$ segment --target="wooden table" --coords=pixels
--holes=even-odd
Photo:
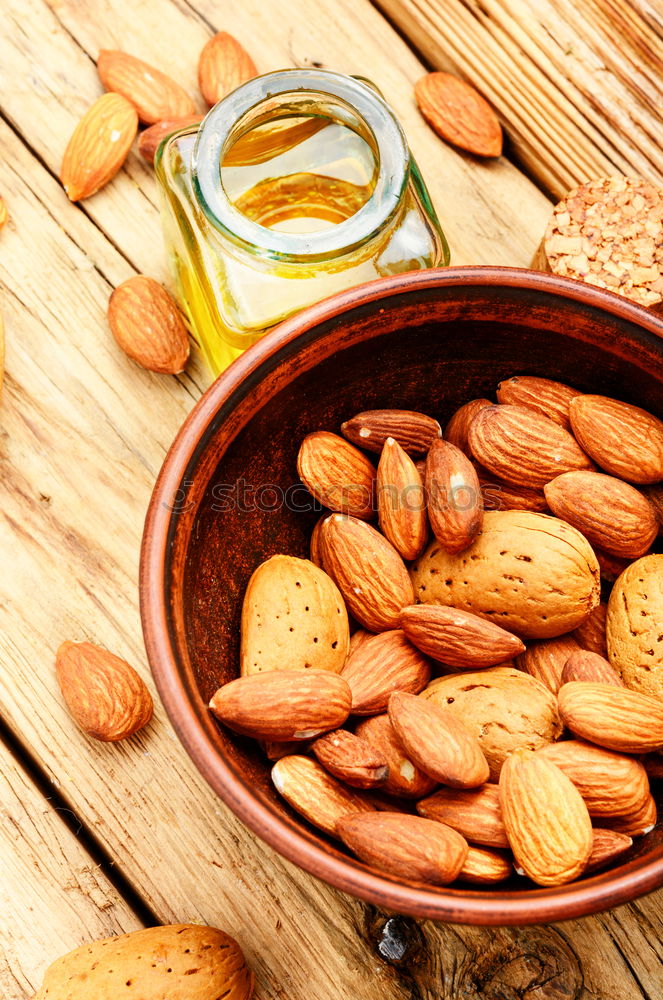
[[[138,617],[136,578],[141,526],[152,486],[171,438],[210,380],[196,350],[186,374],[176,378],[151,376],[126,360],[109,336],[105,316],[110,290],[137,271],[165,278],[153,172],[134,152],[114,184],[80,206],[70,206],[56,178],[63,150],[76,121],[101,90],[94,65],[99,48],[123,48],[162,66],[195,93],[196,56],[211,32],[223,28],[239,36],[262,70],[309,64],[364,74],[377,81],[404,124],[445,226],[454,261],[528,265],[555,197],[575,181],[618,168],[661,180],[661,6],[646,0],[451,0],[288,0],[141,0],[5,0],[0,49],[0,187],[12,218],[0,237],[1,306],[7,329],[7,371],[0,417],[0,665],[0,994],[8,1000],[31,996],[52,959],[82,942],[156,922],[202,921],[236,934],[257,974],[257,997],[285,1000],[439,1000],[544,1000],[660,998],[663,986],[663,892],[594,918],[538,928],[486,930],[392,919],[311,879],[256,840],[212,794],[188,760],[159,706],[152,726],[125,745],[105,746],[88,741],[67,717],[54,678],[54,651],[63,639],[93,639],[129,659],[149,680]],[[423,71],[422,61],[461,72],[479,85],[500,111],[509,136],[506,158],[484,164],[450,149],[427,128],[413,104],[413,84]]]

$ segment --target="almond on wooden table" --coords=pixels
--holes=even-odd
[[[639,692],[602,683],[574,681],[561,686],[558,697],[560,716],[567,727],[578,736],[607,748],[626,753],[644,753],[663,750],[663,701]]]
[[[440,424],[434,418],[416,411],[393,409],[381,409],[361,412],[342,424],[341,431],[346,438],[359,447],[380,454],[388,437],[394,438],[405,452],[412,456],[423,455],[427,453],[432,443],[441,436]]]
[[[469,443],[473,456],[486,468],[504,481],[531,488],[542,487],[561,473],[581,469],[590,469],[594,466],[571,434],[551,419],[526,406],[511,404],[500,404],[480,410],[473,419],[469,432]]]
[[[508,855],[502,851],[481,847],[477,847],[470,844],[467,856],[459,875],[459,879],[472,884],[489,885],[501,882],[511,877],[514,873],[514,867]]]
[[[356,729],[356,735],[367,741],[377,752],[386,758],[389,771],[387,780],[380,790],[386,794],[407,799],[418,799],[431,793],[436,786],[436,782],[417,767],[407,758],[387,715],[383,714],[368,718],[360,722]]]
[[[129,358],[148,370],[164,374],[176,374],[183,371],[189,357],[190,346],[187,331],[177,306],[166,290],[154,279],[141,275],[137,275],[121,283],[111,295],[108,308],[108,321],[115,340]]]
[[[643,764],[637,759],[578,740],[565,740],[540,748],[537,753],[558,766],[571,780],[581,793],[591,817],[628,816],[642,808],[649,795],[649,780]]]
[[[545,378],[533,376],[516,376],[499,383],[497,390],[498,403],[514,404],[533,408],[569,431],[571,430],[569,411],[570,401],[582,393],[562,383]]]
[[[345,844],[365,863],[410,881],[444,885],[454,881],[458,877],[467,856],[468,846],[463,837],[454,830],[439,823],[401,813],[380,812],[345,816],[337,822],[337,830]]]
[[[428,540],[428,522],[422,478],[410,456],[405,452],[394,438],[388,437],[384,445],[377,469],[377,501],[380,529],[405,560],[412,560],[421,554]]]
[[[586,649],[579,649],[571,653],[564,666],[561,679],[562,684],[572,681],[587,681],[599,683],[605,683],[619,687],[625,687],[624,683],[618,672],[608,661],[605,657]]]
[[[417,804],[417,810],[422,816],[445,824],[457,830],[470,842],[490,847],[505,848],[510,846],[503,820],[497,784],[486,784],[476,789],[458,789],[442,788],[426,798],[422,798]]]
[[[136,109],[141,122],[150,125],[165,119],[194,115],[195,109],[192,99],[181,86],[169,76],[160,70],[125,52],[118,50],[101,50],[96,64],[99,76],[106,90],[120,94],[128,100]]]
[[[140,135],[138,143],[138,149],[142,156],[150,163],[154,163],[157,149],[163,139],[180,130],[199,123],[202,121],[203,116],[194,114],[177,118],[165,119],[157,122],[144,130]]]
[[[432,444],[426,459],[425,482],[430,525],[439,543],[447,552],[456,553],[464,550],[471,544],[481,530],[483,519],[483,499],[476,471],[470,460],[462,451],[446,441],[439,439]]]
[[[573,431],[580,445],[586,452],[605,472],[635,484],[653,484],[663,479],[663,422],[642,408],[604,396],[596,395],[583,395],[572,400],[570,406],[570,417]]]
[[[120,94],[108,93],[99,98],[88,110],[78,123],[69,141],[63,157],[60,173],[60,179],[70,201],[75,202],[93,195],[112,179],[121,168],[128,154],[138,129],[138,117],[134,106]]]
[[[338,836],[337,823],[343,817],[353,813],[373,811],[373,807],[369,800],[358,792],[346,787],[329,774],[318,762],[303,756],[294,755],[284,757],[275,763],[271,773],[272,781],[276,789],[289,804],[315,826],[333,836]]]
[[[581,874],[591,855],[593,836],[591,822],[587,808],[578,790],[561,769],[538,754],[525,750],[516,750],[505,762],[500,776],[499,791],[503,818],[509,842],[518,866],[536,883],[545,886],[561,885],[571,881]]]
[[[632,837],[613,830],[594,827],[593,836],[592,850],[584,871],[590,873],[600,869],[612,863],[622,856],[633,844]]]
[[[198,81],[201,92],[208,105],[212,106],[243,83],[257,75],[257,69],[252,58],[236,38],[227,32],[221,31],[208,40],[201,52],[198,65]]]
[[[481,409],[494,405],[491,400],[484,398],[478,398],[469,401],[457,409],[449,420],[444,430],[444,439],[461,450],[470,457],[468,440],[469,428],[474,417]]]
[[[390,696],[395,690],[417,694],[425,688],[431,677],[430,664],[423,654],[410,643],[402,629],[386,631],[374,636],[368,635],[351,651],[342,670],[342,676],[347,682],[352,693],[352,715],[374,715],[386,711]]]
[[[78,725],[90,736],[103,742],[116,742],[133,735],[151,720],[153,713],[153,702],[147,687],[135,670],[126,661],[102,648],[88,642],[77,643],[66,641],[58,649],[56,659],[57,679],[68,710]]]
[[[421,78],[415,86],[415,96],[422,115],[438,135],[446,141],[475,155],[486,157],[499,157],[502,152],[502,129],[496,114],[491,106],[474,87],[457,77],[445,72],[432,72]]]
[[[317,431],[306,435],[300,447],[297,460],[298,474],[310,493],[324,506],[330,509],[364,519],[372,518],[375,511],[375,482],[376,470],[368,458],[350,443],[339,436],[326,431]]]
[[[515,659],[518,668],[523,670],[540,681],[556,695],[561,685],[564,668],[569,656],[581,649],[575,639],[568,634],[551,639],[530,643],[525,651]]]
[[[525,649],[523,642],[516,636],[497,625],[469,612],[454,608],[431,604],[420,604],[405,608],[401,614],[401,624],[406,636],[419,649],[428,656],[449,666],[461,669],[474,669],[497,665],[511,659]]]
[[[350,712],[351,692],[345,680],[339,675],[326,670],[284,670],[263,672],[237,678],[219,688],[210,701],[210,708],[217,718],[235,732],[256,738],[276,742],[311,739],[329,730],[340,728],[345,722]]]
[[[601,601],[581,624],[576,627],[571,634],[582,648],[607,657],[606,621],[607,615],[607,603]]]
[[[339,729],[316,739],[311,748],[316,758],[329,773],[350,786],[364,789],[377,787],[383,784],[390,774],[386,757],[377,751],[373,745],[350,731]]]
[[[409,759],[424,772],[437,781],[451,787],[470,788],[481,786],[489,779],[489,768],[477,738],[454,714],[445,711],[436,704],[403,692],[395,692],[389,699],[389,718],[398,739]]]

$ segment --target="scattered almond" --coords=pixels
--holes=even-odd
[[[627,403],[598,395],[581,395],[570,402],[570,417],[573,431],[580,445],[586,452],[605,472],[635,484],[651,484],[663,479],[663,422],[645,410]]]
[[[439,544],[449,553],[458,553],[468,548],[480,532],[483,521],[483,499],[476,471],[467,456],[452,444],[440,439],[432,444],[426,460],[425,482],[430,524]]]
[[[570,432],[571,428],[569,412],[570,401],[582,393],[562,383],[544,378],[529,376],[516,376],[499,383],[497,390],[498,403],[514,404],[529,407],[548,417]]]
[[[99,76],[106,90],[120,94],[135,107],[141,122],[150,125],[163,120],[193,115],[195,111],[193,101],[180,85],[160,70],[127,53],[117,50],[101,50],[97,62]]]
[[[405,691],[416,695],[424,689],[430,680],[431,672],[428,660],[408,640],[402,630],[389,630],[374,636],[368,635],[351,651],[342,670],[342,675],[349,685],[352,693],[352,713],[356,715],[374,715],[386,711],[390,695],[395,691]]]
[[[150,163],[154,163],[155,155],[160,144],[165,138],[182,129],[198,124],[202,121],[203,115],[192,115],[162,120],[157,122],[144,130],[140,135],[138,143],[138,149],[142,156]]]
[[[183,371],[189,356],[189,341],[187,331],[175,302],[162,286],[154,279],[141,275],[137,275],[120,284],[111,295],[108,310],[109,325],[117,342],[127,356],[144,368],[158,373],[175,374]]]
[[[413,456],[426,454],[434,440],[441,436],[441,430],[438,421],[424,414],[414,411],[391,409],[385,409],[361,412],[342,424],[341,429],[344,436],[358,447],[380,454],[387,439],[392,436],[406,453]]]
[[[501,882],[511,877],[514,873],[513,865],[506,853],[496,850],[483,847],[477,847],[470,844],[467,856],[460,873],[459,879],[472,884],[489,885]]]
[[[445,72],[432,72],[420,79],[415,86],[415,96],[422,115],[440,137],[452,144],[478,156],[489,157],[499,157],[502,152],[502,131],[498,118],[491,106],[474,87],[459,78]]]
[[[602,817],[629,816],[641,809],[649,795],[649,783],[647,774],[641,762],[633,758],[579,740],[565,740],[542,747],[537,753],[558,766],[570,779],[578,789],[587,806],[590,816]]]
[[[564,723],[576,735],[606,748],[627,753],[644,753],[663,750],[663,703],[657,698],[631,690],[600,683],[574,681],[561,686],[558,698],[560,715]]]
[[[299,476],[311,494],[326,508],[363,519],[369,519],[374,516],[375,504],[374,490],[376,470],[365,455],[341,437],[326,431],[318,431],[307,435],[300,446],[297,462]]]
[[[208,105],[212,106],[243,83],[257,75],[257,69],[251,57],[237,39],[227,32],[221,31],[208,40],[201,52],[198,65],[198,81],[201,92]]]
[[[510,846],[503,821],[497,784],[486,784],[477,789],[455,789],[443,788],[426,798],[421,799],[417,804],[417,811],[423,816],[445,824],[457,830],[469,841],[489,847],[504,848]]]
[[[380,786],[387,780],[389,773],[387,758],[373,747],[370,743],[359,736],[346,730],[340,729],[318,738],[312,745],[312,751],[319,762],[329,773],[350,786],[365,789]]]
[[[347,788],[333,777],[317,762],[307,757],[295,755],[284,757],[275,763],[271,773],[273,783],[277,790],[292,807],[314,825],[332,836],[338,836],[337,825],[342,817],[355,813],[373,811],[373,807],[369,800],[357,792]]]
[[[428,540],[428,520],[422,479],[411,457],[405,452],[394,438],[389,437],[385,442],[378,466],[377,477],[377,498],[380,529],[405,560],[412,560],[421,554]]]
[[[401,798],[418,799],[431,793],[436,786],[436,782],[418,768],[406,756],[387,715],[383,714],[371,717],[360,722],[356,729],[356,734],[366,741],[387,760],[389,772],[388,778],[380,791]]]
[[[75,202],[93,195],[112,179],[122,166],[128,154],[138,129],[138,116],[132,104],[118,93],[108,93],[99,98],[88,110],[76,126],[65,151],[60,172],[60,179],[70,201]]]
[[[451,667],[463,669],[475,669],[500,664],[523,652],[525,647],[520,639],[492,622],[456,608],[429,604],[421,604],[405,608],[401,614],[401,625],[408,639],[419,649],[428,656]]]

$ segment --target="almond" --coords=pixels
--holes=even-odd
[[[75,202],[93,195],[112,179],[122,166],[128,154],[138,129],[138,119],[134,106],[118,94],[110,93],[102,96],[91,106],[76,126],[65,151],[60,172],[60,179],[70,201]]]
[[[552,886],[570,882],[581,874],[591,855],[593,836],[591,822],[587,808],[578,790],[561,769],[540,755],[527,750],[516,750],[505,762],[500,776],[499,789],[502,813],[510,845],[517,863],[527,876],[539,885]]]
[[[100,647],[88,642],[74,643],[66,640],[58,649],[56,660],[57,679],[68,710],[76,722],[90,737],[105,742],[116,742],[131,736],[146,725],[153,716],[153,702],[147,687],[135,670],[124,660]]]
[[[401,609],[414,602],[412,584],[402,558],[388,540],[363,521],[339,514],[332,514],[322,525],[320,538],[325,571],[335,580],[353,616],[369,631],[380,632],[399,627]]]
[[[422,115],[438,135],[446,141],[475,155],[486,157],[499,157],[502,152],[502,130],[496,114],[490,105],[474,87],[457,77],[445,72],[432,72],[420,79],[415,86],[415,96]]]
[[[322,556],[320,544],[320,533],[322,525],[327,515],[325,514],[319,518],[314,527],[311,535],[309,552],[310,556],[310,561],[319,568],[322,569]]]
[[[438,541],[447,552],[456,553],[465,550],[480,532],[483,520],[483,500],[476,471],[467,456],[459,449],[443,440],[437,440],[432,445],[427,455],[425,480],[428,508],[428,515],[432,529]]]
[[[508,847],[509,843],[502,817],[497,784],[486,784],[477,789],[463,790],[443,788],[417,803],[417,810],[422,816],[444,823],[461,833],[469,841],[486,846],[501,848]]]
[[[393,437],[408,455],[422,455],[427,453],[433,441],[441,437],[441,429],[437,420],[416,411],[392,409],[382,409],[361,412],[342,424],[341,431],[345,437],[359,447],[380,454],[388,437]]]
[[[584,800],[590,815],[594,817],[628,816],[641,809],[649,794],[649,781],[643,765],[636,759],[577,740],[565,740],[541,748],[537,753],[558,766],[570,779],[577,788]]]
[[[240,671],[242,675],[280,669],[327,670],[338,673],[342,670],[349,650],[349,626],[346,608],[339,590],[327,574],[308,560],[277,554],[262,563],[254,572],[249,580],[242,607],[241,626]]]
[[[326,431],[317,431],[306,436],[300,447],[297,462],[299,476],[312,495],[325,507],[367,520],[373,516],[375,507],[374,498],[375,475],[376,471],[369,459],[356,448],[339,436]]]
[[[661,700],[663,696],[663,572],[663,553],[647,555],[628,566],[616,581],[609,598],[607,617],[607,642],[610,662],[619,673],[626,687]]]
[[[388,779],[389,771],[386,757],[375,749],[369,742],[346,730],[340,729],[318,738],[312,745],[312,751],[319,762],[329,773],[350,786],[364,789],[376,787],[383,784]]]
[[[360,628],[359,628],[350,636],[350,641],[348,657],[358,650],[358,649],[364,642],[372,637],[372,633]]]
[[[210,701],[210,708],[217,718],[236,733],[270,741],[307,740],[343,725],[349,714],[351,703],[351,693],[345,679],[327,670],[284,670],[264,672],[238,678],[220,687]]]
[[[120,94],[135,107],[141,122],[150,125],[163,120],[193,115],[195,111],[193,101],[180,85],[161,71],[137,58],[119,50],[101,50],[98,57],[97,68],[99,76],[106,90]]]
[[[175,374],[183,371],[189,356],[189,342],[187,332],[176,304],[163,287],[154,279],[141,275],[137,275],[120,284],[111,295],[108,308],[108,319],[111,330],[117,342],[127,356],[144,368],[158,373]]]
[[[504,482],[476,463],[477,472],[483,499],[485,510],[525,510],[542,513],[549,513],[548,505],[543,491],[539,489],[533,489]]]
[[[497,391],[498,402],[504,404],[513,404],[530,407],[557,423],[568,431],[571,430],[569,407],[572,399],[583,394],[560,382],[533,376],[516,376],[499,383]]]
[[[646,798],[640,807],[628,816],[608,817],[603,817],[602,822],[611,829],[630,837],[646,835],[652,831],[657,824],[657,805],[651,793]]]
[[[377,500],[380,529],[405,560],[412,560],[421,554],[428,540],[428,524],[422,479],[413,461],[395,440],[391,437],[386,440],[378,466],[377,477]]]
[[[406,757],[403,749],[389,720],[387,714],[372,717],[362,721],[356,728],[356,735],[367,741],[377,752],[387,760],[390,775],[380,791],[400,798],[417,799],[430,794],[436,786],[436,782],[418,768]]]
[[[450,883],[458,877],[467,855],[468,845],[462,836],[452,829],[425,819],[400,813],[376,812],[343,817],[337,824],[337,830],[345,844],[365,863],[396,876],[411,881],[443,885]]]
[[[632,846],[633,842],[631,837],[613,830],[595,827],[593,831],[593,841],[591,854],[585,868],[585,873],[589,873],[605,867],[618,859]]]
[[[663,422],[643,409],[624,402],[598,395],[582,395],[571,401],[570,414],[573,431],[580,445],[586,452],[607,473],[637,484],[656,483],[663,478]]]
[[[395,690],[417,694],[424,689],[430,680],[431,672],[429,662],[408,640],[402,630],[389,630],[374,636],[367,635],[366,639],[352,650],[342,670],[342,675],[349,685],[352,693],[352,713],[358,715],[374,715],[386,711],[390,696]]]
[[[590,543],[613,555],[629,558],[637,558],[647,552],[658,533],[658,523],[652,506],[638,490],[617,478],[593,472],[576,471],[566,473],[554,479],[543,488],[549,507],[555,515],[571,524],[584,534]]]
[[[451,713],[445,711],[432,702],[427,702],[411,694],[397,692],[391,695],[389,702],[389,719],[401,745],[414,764],[436,781],[452,787],[472,788],[484,784],[489,776],[489,768],[476,737]]]
[[[228,33],[221,31],[208,40],[201,52],[198,65],[198,81],[201,92],[208,105],[212,106],[243,83],[257,75],[257,69],[252,59],[238,40]]]
[[[475,669],[499,664],[511,659],[526,648],[519,638],[493,623],[468,612],[454,608],[430,604],[421,604],[405,608],[401,614],[401,625],[408,639],[425,654],[449,666],[464,669]]]
[[[607,657],[606,625],[607,607],[606,602],[600,602],[581,624],[576,627],[571,634],[582,648]]]
[[[593,468],[592,464],[570,433],[549,418],[528,407],[509,404],[503,404],[481,409],[473,419],[469,433],[469,444],[474,457],[491,472],[505,481],[530,488],[542,487],[563,472]]]
[[[461,450],[470,457],[468,438],[469,428],[474,417],[481,409],[494,405],[488,398],[478,398],[469,401],[461,406],[450,418],[444,430],[444,439]]]
[[[571,681],[585,681],[610,684],[619,687],[623,687],[624,683],[618,673],[604,657],[587,649],[579,649],[571,653],[564,666],[561,679],[562,685]]]
[[[465,862],[459,875],[459,879],[472,884],[489,885],[503,881],[511,877],[514,873],[513,865],[506,854],[497,850],[477,847],[470,844]]]
[[[373,811],[373,807],[367,798],[336,781],[320,764],[306,757],[295,755],[287,756],[276,762],[271,773],[273,784],[281,796],[299,813],[315,826],[332,836],[338,836],[337,825],[340,819],[350,814]]]
[[[156,153],[161,141],[178,131],[200,123],[203,117],[202,115],[189,115],[181,117],[161,120],[150,126],[141,133],[138,143],[138,149],[142,156],[150,163],[154,163]]]
[[[560,714],[563,721],[573,733],[606,748],[627,753],[642,753],[663,750],[663,703],[658,699],[638,692],[601,683],[575,681],[562,685],[558,697]]]
[[[575,652],[580,650],[576,641],[570,636],[564,635],[559,637],[532,643],[527,648],[516,660],[516,666],[542,682],[551,691],[556,694],[561,686],[563,672],[567,659]]]

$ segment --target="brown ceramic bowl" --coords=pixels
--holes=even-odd
[[[613,869],[562,887],[542,890],[517,879],[495,891],[459,887],[439,889],[403,882],[364,865],[312,828],[282,802],[271,787],[268,765],[257,745],[218,726],[206,705],[218,686],[237,675],[240,611],[243,593],[252,570],[277,551],[307,557],[310,533],[317,514],[291,509],[307,500],[304,491],[291,493],[289,506],[260,511],[247,493],[239,504],[237,484],[263,488],[260,506],[275,505],[296,482],[296,454],[305,433],[322,428],[337,430],[343,419],[365,408],[392,407],[418,409],[445,421],[459,404],[474,397],[493,395],[499,380],[522,372],[544,376],[636,403],[663,417],[663,320],[627,301],[576,282],[524,270],[470,267],[424,272],[383,279],[326,300],[280,325],[221,375],[196,406],[174,442],[159,477],[147,518],[141,565],[142,618],[149,659],[164,705],[182,742],[205,778],[233,811],[258,835],[290,860],[334,886],[385,908],[419,917],[478,924],[525,924],[577,917],[629,901],[663,884],[663,837],[660,828],[637,840],[628,859]]]

